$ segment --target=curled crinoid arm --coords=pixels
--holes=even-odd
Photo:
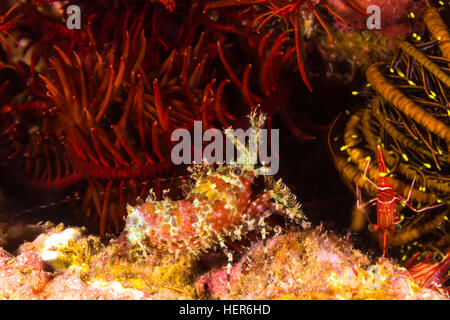
[[[435,39],[439,41],[439,45],[441,49],[442,53],[445,58],[450,59],[450,34],[448,28],[444,22],[437,9],[433,7],[429,7],[424,14],[424,20],[427,27],[430,31]]]
[[[449,271],[450,267],[450,249],[447,247],[442,251],[433,246],[425,246],[421,248],[407,261],[405,266],[413,277],[417,284],[422,287],[435,289],[448,296],[450,292],[448,287],[445,286],[446,282],[450,279],[450,275]]]
[[[290,90],[284,83],[287,80],[284,75],[287,68],[290,64],[289,59],[296,55],[295,46],[289,47],[292,42],[291,35],[295,31],[292,29],[288,29],[278,34],[272,31],[263,36],[256,36],[251,32],[246,32],[246,37],[253,39],[248,44],[250,51],[255,50],[258,52],[257,58],[249,56],[249,60],[247,66],[243,72],[237,73],[231,66],[231,61],[242,60],[242,58],[237,56],[233,56],[233,50],[225,50],[225,48],[236,45],[225,41],[217,41],[217,53],[230,79],[225,79],[219,87],[217,99],[221,96],[224,83],[232,83],[240,92],[249,109],[252,110],[259,108],[267,114],[269,121],[275,113],[280,113],[290,130],[300,139],[314,139],[315,137],[303,131],[302,124],[314,132],[319,132],[328,129],[328,127],[317,125],[306,120],[301,120],[299,126],[298,119],[294,114],[294,111],[288,109],[285,102]],[[228,116],[225,109],[218,111],[219,119],[223,119],[222,113],[230,120],[233,119]],[[226,123],[226,121],[221,120],[221,123]],[[216,103],[221,102],[216,99]],[[234,30],[229,32],[233,34]]]

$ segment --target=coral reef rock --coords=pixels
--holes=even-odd
[[[201,299],[208,298],[231,299],[448,299],[437,291],[420,288],[405,269],[398,266],[392,261],[383,258],[373,263],[367,255],[353,248],[348,237],[341,237],[325,231],[322,227],[312,228],[300,232],[294,230],[279,234],[268,240],[265,247],[262,242],[254,242],[231,268],[231,291],[227,292],[227,276],[226,267],[207,270],[199,267],[198,261],[188,255],[175,258],[171,255],[163,256],[135,249],[122,237],[113,240],[108,244],[101,243],[97,237],[84,234],[84,230],[60,225],[44,232],[33,241],[22,244],[14,255],[0,247],[0,298],[5,299],[121,299],[129,300],[144,299]],[[52,245],[52,264],[45,261],[50,241]]]

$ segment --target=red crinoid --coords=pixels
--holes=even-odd
[[[277,28],[273,28],[263,35],[256,32],[245,23],[240,25],[233,21],[233,15],[228,11],[216,19],[213,14],[203,21],[209,30],[216,30],[218,39],[216,43],[219,58],[232,84],[239,90],[244,101],[252,110],[258,107],[267,114],[272,116],[276,113],[280,114],[284,121],[295,136],[302,140],[314,139],[315,137],[306,133],[304,129],[314,134],[328,128],[328,126],[322,126],[309,122],[305,116],[296,116],[296,112],[288,107],[290,97],[295,98],[292,87],[288,82],[289,70],[295,69],[291,66],[295,63],[296,47],[292,45],[293,41],[291,37],[294,29],[288,29],[281,31]],[[242,21],[251,21],[247,16],[249,12],[243,12]],[[298,124],[302,125],[305,129],[299,128]],[[268,126],[272,120],[269,116]]]
[[[270,21],[279,18],[284,22],[285,26],[284,30],[293,31],[295,43],[295,51],[297,59],[298,68],[304,83],[311,92],[312,90],[305,70],[304,61],[304,43],[301,28],[301,10],[308,9],[313,13],[317,20],[333,42],[333,38],[330,29],[318,10],[317,3],[323,6],[326,10],[330,14],[346,25],[348,25],[343,18],[328,5],[326,0],[257,0],[219,0],[207,4],[204,8],[204,12],[216,9],[228,7],[245,7],[245,10],[252,10],[254,18],[251,24],[258,32]],[[353,0],[342,0],[360,14],[367,15],[367,13]],[[263,9],[259,8],[255,9],[254,5],[260,5]]]
[[[60,139],[62,131],[55,122],[55,109],[50,100],[44,94],[42,84],[39,91],[34,85],[34,64],[32,59],[31,67],[24,61],[28,46],[34,48],[36,43],[28,39],[26,48],[22,46],[7,33],[9,40],[4,46],[6,57],[0,67],[3,76],[7,76],[9,80],[2,83],[1,88],[4,93],[0,110],[1,117],[0,138],[1,154],[17,166],[22,177],[26,177],[30,185],[46,190],[65,188],[79,181],[81,177],[73,168],[64,155],[64,148]],[[27,24],[34,20],[35,16],[30,19],[24,18],[32,12],[33,7],[28,3],[18,3],[6,12],[1,19],[9,25],[8,29],[15,33],[19,28],[26,32]],[[23,39],[23,35],[17,34],[18,41]],[[14,53],[14,60],[12,56],[12,50],[19,51]],[[28,24],[29,29],[34,28]],[[10,25],[13,20],[15,25]]]
[[[306,132],[317,133],[328,129],[327,125],[323,126],[309,121],[306,116],[298,115],[296,111],[288,107],[288,101],[292,94],[292,87],[287,83],[285,72],[293,62],[291,58],[295,53],[295,47],[289,47],[291,29],[277,34],[271,31],[262,37],[256,36],[250,32],[240,31],[246,33],[246,37],[241,37],[243,50],[236,50],[236,39],[232,45],[226,41],[225,37],[218,41],[217,45],[220,58],[234,85],[239,88],[245,101],[252,110],[258,107],[270,116],[279,114],[293,135],[302,140],[310,140],[316,137]],[[241,70],[234,71],[231,65],[236,65],[236,61],[248,61],[247,65]],[[235,51],[257,53],[249,55],[235,55]],[[269,117],[268,126],[272,121]]]
[[[61,58],[52,60],[56,73],[53,81],[43,76],[52,97],[58,107],[58,115],[66,132],[66,147],[72,164],[92,181],[84,201],[83,212],[89,218],[91,208],[88,202],[93,201],[100,216],[100,233],[104,236],[106,224],[113,222],[116,231],[120,231],[120,223],[123,216],[126,202],[133,202],[138,195],[142,197],[148,192],[149,184],[136,185],[136,180],[148,181],[167,174],[169,170],[173,169],[170,160],[170,134],[173,129],[179,127],[191,127],[194,120],[203,120],[206,126],[210,125],[207,113],[210,106],[212,79],[204,91],[191,86],[199,75],[202,64],[192,68],[189,48],[180,53],[173,51],[154,75],[155,79],[150,81],[142,68],[143,58],[147,49],[145,34],[141,32],[134,46],[128,32],[122,52],[117,56],[109,50],[101,54],[96,51],[97,61],[90,66],[82,61],[74,52],[75,62],[59,50]],[[180,83],[170,74],[176,64],[181,65],[187,80]],[[110,208],[111,204],[108,200],[115,185],[117,189],[121,208]],[[139,191],[126,200],[123,191],[134,187]],[[97,180],[109,180],[105,190]],[[103,204],[100,204],[99,194],[104,194]],[[68,78],[69,74],[79,74],[73,79]],[[189,70],[194,76],[187,76]],[[109,213],[112,220],[107,222]]]

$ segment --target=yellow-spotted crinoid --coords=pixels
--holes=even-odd
[[[379,144],[384,149],[387,174],[390,178],[395,192],[412,202],[418,209],[442,204],[439,208],[423,211],[397,208],[401,220],[400,229],[395,232],[389,242],[393,246],[399,246],[404,260],[411,254],[410,250],[417,245],[436,249],[445,248],[450,244],[448,216],[448,205],[450,201],[450,160],[449,155],[450,133],[450,39],[449,28],[444,22],[436,8],[428,7],[423,18],[427,29],[423,35],[413,34],[410,39],[396,41],[396,51],[391,61],[375,63],[366,70],[368,84],[376,93],[366,107],[359,109],[352,113],[348,111],[345,125],[342,116],[337,119],[330,133],[329,142],[338,169],[345,179],[363,191],[364,198],[376,197],[378,190],[369,180],[377,182],[381,174],[377,166],[375,154]],[[339,135],[340,128],[344,133]]]

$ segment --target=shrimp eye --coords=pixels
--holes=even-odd
[[[432,256],[433,261],[438,263],[442,262],[443,258],[443,255],[442,254],[438,252],[434,252]]]
[[[236,166],[232,168],[231,173],[232,174],[238,177],[241,176],[242,172],[242,168],[238,166]]]
[[[137,207],[138,206],[142,206],[144,203],[144,201],[139,197],[137,197],[136,202]]]

